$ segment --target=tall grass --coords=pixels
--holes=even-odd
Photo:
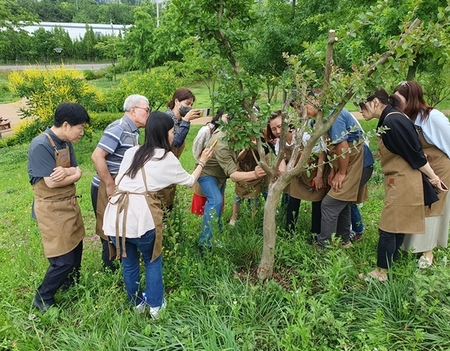
[[[74,146],[83,175],[77,186],[87,234],[84,244],[83,264],[80,282],[68,291],[57,293],[57,306],[43,315],[31,307],[31,300],[42,279],[48,264],[43,255],[40,235],[35,223],[30,217],[32,194],[26,171],[27,145],[4,148],[0,156],[0,265],[0,350],[275,350],[449,350],[450,288],[449,249],[440,249],[435,252],[436,262],[429,270],[418,271],[414,257],[406,254],[395,266],[387,283],[359,281],[356,274],[374,268],[378,221],[383,199],[382,179],[378,163],[369,185],[370,197],[361,210],[367,228],[362,241],[347,251],[336,246],[325,252],[315,250],[310,241],[310,203],[302,203],[297,229],[293,234],[284,233],[283,208],[279,208],[275,272],[273,281],[257,282],[254,274],[259,261],[262,245],[262,208],[251,219],[249,208],[243,205],[235,228],[226,224],[230,216],[234,187],[230,181],[227,188],[223,231],[214,233],[224,244],[224,249],[216,248],[202,256],[197,250],[201,218],[189,213],[191,190],[178,187],[175,209],[168,219],[164,240],[163,260],[164,278],[168,307],[157,322],[135,313],[128,304],[120,270],[109,274],[101,269],[101,246],[94,232],[94,219],[89,194],[90,184],[94,171],[90,156],[102,132],[94,132],[93,141],[84,138]],[[200,126],[192,126],[181,162],[190,172],[195,166],[190,150],[193,138]]]

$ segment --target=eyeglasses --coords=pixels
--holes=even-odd
[[[151,109],[147,107],[146,108],[137,106],[135,106],[135,108],[142,109],[146,111],[148,115],[150,113]]]
[[[402,81],[398,83],[398,87],[399,86],[407,85],[405,86],[409,87],[409,85],[408,81]]]

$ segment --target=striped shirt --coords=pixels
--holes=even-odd
[[[111,123],[105,130],[97,146],[108,153],[106,157],[106,163],[110,174],[114,175],[118,173],[125,151],[134,146],[138,145],[138,141],[139,133],[138,129],[128,116],[124,116],[124,117]],[[99,187],[100,178],[96,173],[91,184],[95,187]]]

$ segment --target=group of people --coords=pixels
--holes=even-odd
[[[200,110],[191,109],[196,97],[187,88],[180,88],[175,92],[166,112],[152,112],[148,99],[141,95],[130,95],[124,102],[124,116],[110,124],[105,130],[91,157],[96,170],[91,189],[91,197],[96,219],[96,232],[102,239],[102,258],[105,268],[114,270],[114,259],[120,259],[128,298],[140,313],[149,313],[154,319],[166,304],[163,294],[161,252],[162,245],[163,209],[169,211],[173,202],[175,183],[192,187],[212,155],[213,148],[205,148],[200,155],[194,172],[190,174],[184,170],[179,160],[190,125],[190,120],[200,117]],[[81,265],[82,247],[85,230],[77,200],[75,184],[81,177],[82,173],[77,163],[72,144],[83,136],[85,125],[91,120],[84,107],[76,103],[62,103],[56,108],[53,125],[31,142],[28,157],[28,174],[34,193],[33,212],[42,235],[45,255],[50,263],[45,276],[33,299],[33,305],[43,313],[55,303],[54,297],[58,289],[68,287],[76,282]],[[140,283],[138,250],[141,254],[146,268],[146,288],[142,289]],[[142,146],[138,145],[139,129],[145,127],[145,140]]]
[[[200,230],[199,247],[202,253],[217,244],[213,235],[216,225],[221,229],[225,185],[228,178],[236,183],[235,206],[244,198],[256,199],[263,188],[266,173],[258,164],[257,153],[250,148],[237,154],[228,144],[223,125],[231,119],[221,110],[211,122],[201,129],[194,143],[195,170],[190,174],[184,170],[179,160],[192,120],[200,116],[200,110],[191,109],[196,97],[187,88],[180,88],[175,92],[166,112],[152,112],[147,98],[141,95],[131,95],[124,101],[124,116],[107,127],[92,155],[96,173],[91,185],[91,197],[96,219],[96,232],[102,239],[102,258],[105,268],[115,270],[115,259],[121,261],[128,299],[137,311],[157,318],[160,310],[165,307],[161,257],[163,216],[172,209],[176,183],[194,188],[193,208],[203,216]],[[394,94],[388,94],[382,89],[369,96],[360,106],[364,119],[380,118],[378,127],[381,131],[378,144],[385,181],[386,198],[380,221],[377,255],[377,268],[359,277],[363,279],[373,278],[383,281],[388,279],[387,271],[397,257],[400,249],[424,253],[418,263],[424,269],[433,263],[433,248],[438,245],[447,247],[450,205],[446,200],[446,184],[450,183],[450,143],[448,139],[450,123],[444,115],[425,103],[422,89],[418,83],[410,81],[399,84]],[[44,312],[55,303],[54,296],[58,289],[69,287],[77,280],[81,264],[82,244],[85,234],[75,187],[82,173],[77,164],[72,144],[80,139],[90,116],[80,104],[64,103],[56,108],[53,126],[32,141],[29,152],[28,172],[35,195],[33,209],[44,242],[44,252],[50,264],[33,300],[33,306]],[[374,160],[359,122],[343,108],[327,134],[315,145],[310,163],[317,166],[310,172],[302,172],[285,191],[287,208],[286,230],[295,228],[301,200],[312,202],[312,238],[318,248],[324,248],[331,242],[333,233],[340,238],[345,249],[351,247],[352,230],[360,235],[363,229],[356,205],[367,199],[367,183],[373,171]],[[269,118],[264,140],[267,146],[266,152],[285,153],[283,164],[289,163],[290,153],[297,139],[306,144],[311,135],[293,127],[288,130],[288,135],[281,139],[283,111],[276,111]],[[316,93],[312,93],[306,107],[312,128],[319,109]],[[145,264],[145,289],[140,284],[139,251]],[[139,128],[145,128],[145,140],[142,146],[138,146]],[[359,223],[351,223],[354,216],[359,217]],[[280,145],[280,139],[286,140],[286,145]]]

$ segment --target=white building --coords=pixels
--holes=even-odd
[[[22,28],[31,34],[40,28],[46,29],[44,30],[49,31],[56,27],[60,27],[66,31],[69,35],[72,40],[78,39],[78,40],[83,38],[86,32],[86,24],[82,23],[67,23],[45,22],[41,22],[31,26],[26,26]],[[93,31],[96,36],[101,35],[117,35],[121,32],[124,33],[124,29],[131,27],[131,25],[102,24],[88,24],[88,26],[92,27]]]

